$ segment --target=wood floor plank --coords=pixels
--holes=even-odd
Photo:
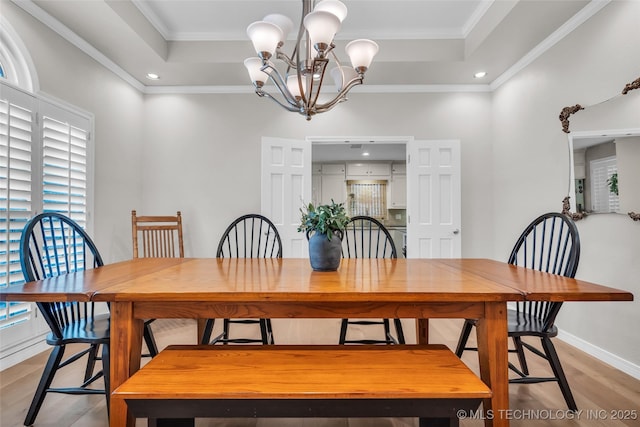
[[[557,385],[553,383],[522,385],[510,385],[511,427],[640,427],[640,381],[610,366],[559,340],[554,340],[555,344],[579,408],[582,412],[576,415],[566,412],[566,405]],[[48,354],[42,353],[0,373],[0,427],[21,427]],[[72,396],[49,394],[36,421],[35,427],[104,427],[108,425],[107,421],[105,399],[101,396]],[[219,419],[215,420],[199,419],[195,422],[198,427],[417,427],[417,420],[410,418],[389,419]],[[152,325],[160,348],[170,344],[190,344],[196,341],[196,326],[193,320],[161,319]],[[430,339],[432,343],[442,343],[454,349],[462,323],[458,320],[438,319],[430,321]],[[549,371],[544,360],[532,356],[529,361],[531,371],[546,375]],[[477,353],[468,351],[463,356],[463,361],[478,374]],[[461,420],[461,427],[480,427],[485,425],[478,412],[476,419]],[[70,381],[83,373],[72,368],[57,382]],[[611,419],[617,414],[623,415],[625,411],[636,411],[636,419],[617,420]],[[317,333],[327,341],[333,334],[319,326]],[[283,324],[280,337],[285,341],[287,331],[298,328]],[[146,427],[146,421],[138,419],[136,427]],[[332,342],[313,342],[319,344]]]

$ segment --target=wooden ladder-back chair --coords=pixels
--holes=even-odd
[[[553,381],[558,383],[569,409],[577,412],[577,407],[556,351],[551,339],[557,335],[558,331],[554,323],[563,302],[543,301],[517,302],[516,309],[508,309],[508,336],[513,339],[515,349],[508,351],[517,353],[520,369],[511,363],[508,367],[519,376],[510,380],[510,383],[535,383]],[[573,278],[576,273],[580,256],[580,241],[577,227],[572,219],[562,213],[547,213],[538,217],[527,226],[518,239],[510,255],[508,262],[514,265]],[[554,377],[530,377],[525,355],[525,349],[548,361],[553,373]],[[470,333],[476,321],[468,318],[464,324],[455,353],[460,357],[465,350],[476,350],[478,349],[466,346]],[[543,352],[522,340],[523,337],[538,337],[541,341]]]
[[[37,305],[51,331],[46,338],[46,342],[53,347],[24,422],[28,426],[33,425],[47,393],[82,394],[105,394],[108,410],[110,393],[109,370],[110,324],[107,304],[103,304],[104,312],[100,314],[93,302],[62,302],[38,302]],[[41,213],[28,221],[22,232],[20,244],[20,262],[25,281],[35,281],[71,273],[75,273],[102,266],[103,261],[94,243],[84,230],[76,222],[59,213]],[[60,369],[77,361],[83,360],[87,356],[84,376],[81,385],[73,387],[51,386],[55,376]],[[81,350],[63,360],[67,344],[84,344]],[[98,389],[90,387],[97,379],[104,377],[104,388]],[[94,373],[96,362],[102,360],[102,369]]]
[[[342,251],[343,258],[397,258],[396,248],[390,233],[380,221],[372,217],[366,216],[355,216],[350,219],[343,234]],[[406,344],[400,319],[394,319],[394,325],[396,330],[397,340],[391,333],[389,319],[342,319],[339,344]],[[384,330],[384,339],[347,339],[347,329],[351,324],[369,326],[381,325]]]
[[[182,223],[182,218],[180,210],[175,216],[138,216],[135,209],[132,213],[133,258],[159,258],[166,257],[173,258],[177,257],[184,258],[184,253]]]
[[[219,242],[216,254],[217,258],[282,258],[282,242],[275,225],[267,218],[258,214],[247,214],[236,219],[226,229]],[[211,341],[211,337],[215,319],[207,319],[202,339],[202,344],[251,343],[274,344],[274,338],[270,319],[234,319],[224,318],[223,323],[223,332]],[[260,339],[250,338],[231,338],[230,333],[230,324],[258,324],[260,329]]]
[[[182,218],[180,210],[175,216],[138,216],[136,210],[132,210],[131,216],[132,224],[133,258],[169,258],[184,257],[184,246],[183,241]],[[143,336],[149,352],[149,356],[154,357],[158,352],[157,345],[151,327],[151,323],[156,319],[147,319],[144,323],[144,332]]]

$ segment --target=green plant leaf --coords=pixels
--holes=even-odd
[[[347,215],[344,203],[337,203],[332,199],[331,203],[329,204],[315,206],[311,203],[300,208],[301,216],[300,224],[296,231],[303,232],[312,231],[317,233],[326,234],[330,241],[335,231],[344,231],[350,219]]]

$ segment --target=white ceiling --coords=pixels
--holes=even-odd
[[[348,8],[348,14],[336,38],[337,54],[345,61],[344,45],[354,38],[370,38],[378,42],[380,50],[365,78],[365,85],[354,89],[385,92],[435,90],[432,85],[473,85],[478,90],[489,90],[493,84],[542,46],[551,46],[553,41],[583,21],[607,2],[580,0],[343,0]],[[255,54],[245,31],[248,24],[270,13],[282,13],[299,22],[302,6],[299,0],[12,0],[17,4],[85,50],[141,90],[151,92],[160,88],[188,88],[192,91],[253,91],[242,60]],[[145,78],[148,72],[158,73],[161,77],[156,83]],[[488,73],[484,80],[474,79],[473,74],[481,69]],[[283,49],[289,53],[294,35]]]
[[[341,143],[337,142],[334,144],[323,144],[313,143],[312,154],[313,162],[352,161],[395,161],[404,162],[406,159],[406,144],[397,143],[393,144],[376,142],[354,142],[346,141]]]
[[[343,50],[347,42],[357,38],[371,38],[380,45],[380,50],[365,77],[365,85],[357,87],[352,91],[389,92],[410,92],[454,90],[490,91],[603,7],[609,0],[342,0],[349,10],[335,41],[337,54],[342,61],[347,60]],[[300,0],[12,0],[17,4],[143,92],[228,93],[252,93],[253,89],[243,64],[244,59],[256,55],[246,34],[246,26],[270,13],[282,13],[299,23],[302,7]],[[404,146],[380,141],[372,146],[361,140],[371,155],[365,158],[348,143],[341,142],[337,145],[314,145],[313,161],[348,160],[401,160],[405,158]],[[296,35],[291,33],[283,51],[290,53]],[[158,82],[145,79],[149,71],[160,75]],[[485,79],[475,79],[472,75],[478,71],[487,71]]]

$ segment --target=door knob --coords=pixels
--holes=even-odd
[[[455,235],[459,234],[460,230],[459,229],[455,229],[454,231],[453,229],[453,234],[457,234]]]

